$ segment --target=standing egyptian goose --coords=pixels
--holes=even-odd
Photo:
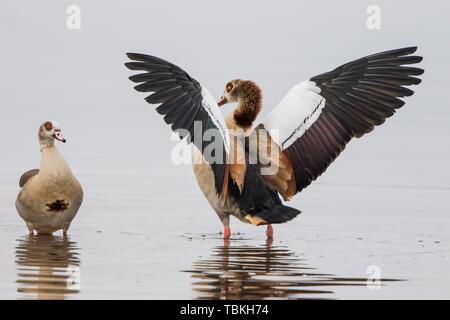
[[[200,188],[224,225],[224,238],[230,238],[229,216],[233,215],[242,221],[258,225],[267,225],[267,237],[274,236],[271,224],[289,221],[298,215],[301,211],[282,205],[279,194],[287,201],[321,175],[341,152],[353,137],[359,138],[381,124],[405,103],[400,98],[413,95],[413,91],[404,87],[422,82],[416,77],[424,72],[417,67],[403,66],[420,62],[423,57],[412,55],[418,48],[409,47],[374,54],[345,64],[329,72],[316,76],[293,87],[266,118],[253,130],[253,124],[262,107],[262,91],[253,81],[236,79],[227,83],[222,97],[217,104],[211,94],[197,81],[176,65],[159,58],[142,54],[129,53],[128,57],[135,61],[126,63],[127,68],[146,72],[131,76],[130,80],[139,84],[135,87],[136,91],[153,93],[146,98],[147,103],[159,105],[156,109],[181,137],[188,137],[194,145],[194,171]],[[224,119],[218,107],[226,103],[236,103],[237,107]]]
[[[24,173],[20,179],[19,185],[21,189],[16,201],[16,207],[19,214],[24,220],[31,234],[36,230],[38,234],[50,234],[58,230],[62,229],[65,236],[66,235],[72,221],[76,215],[82,203],[83,197],[83,191],[80,184],[73,174],[67,162],[59,152],[55,145],[55,139],[64,143],[67,142],[63,137],[60,129],[55,122],[47,121],[40,126],[38,135],[41,153],[41,162],[40,169],[34,169]]]

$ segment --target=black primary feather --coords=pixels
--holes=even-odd
[[[325,105],[318,119],[310,126],[306,132],[285,150],[292,163],[294,168],[297,190],[299,192],[322,174],[343,150],[352,137],[360,137],[372,130],[394,114],[396,110],[404,105],[403,97],[411,96],[414,92],[405,86],[420,84],[421,79],[414,77],[423,74],[424,70],[416,67],[406,66],[421,62],[423,58],[419,56],[411,55],[416,51],[417,47],[409,47],[382,52],[368,56],[347,63],[330,71],[311,78],[321,90],[320,94],[325,100]]]
[[[215,180],[215,185],[217,194],[221,194],[223,186],[224,176],[224,168],[226,161],[226,157],[225,140],[213,141],[216,139],[221,139],[216,136],[209,141],[203,139],[203,134],[210,129],[219,129],[212,120],[208,112],[203,105],[202,87],[198,81],[188,75],[189,74],[179,67],[171,63],[160,58],[148,55],[135,53],[127,53],[127,56],[134,61],[125,63],[125,66],[131,70],[135,70],[144,71],[144,73],[133,75],[128,78],[133,82],[138,83],[134,88],[140,92],[147,92],[151,93],[145,100],[151,104],[160,104],[156,109],[158,113],[164,116],[164,120],[175,131],[183,129],[188,131],[187,137],[188,141],[193,143],[203,154],[206,147],[211,143],[217,142],[221,149],[221,154],[216,156],[213,150],[211,159],[206,156],[206,160],[212,168]],[[201,130],[195,130],[194,121],[199,121],[202,125]],[[180,137],[184,138],[186,135],[179,132]]]

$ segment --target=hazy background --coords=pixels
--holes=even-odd
[[[218,97],[227,81],[238,77],[255,80],[264,90],[264,115],[272,108],[294,84],[362,56],[394,48],[418,45],[417,54],[424,56],[422,83],[412,89],[417,92],[407,100],[406,106],[373,133],[351,143],[347,149],[319,180],[291,203],[303,211],[302,216],[288,225],[279,227],[279,238],[296,250],[309,250],[312,259],[321,255],[320,250],[335,254],[335,260],[315,263],[346,273],[365,273],[367,248],[360,244],[359,271],[352,272],[347,254],[357,244],[344,242],[366,232],[377,241],[369,247],[382,255],[392,249],[392,266],[397,263],[399,252],[417,253],[417,249],[393,246],[411,238],[411,245],[427,236],[446,245],[442,259],[424,260],[416,267],[408,261],[394,276],[402,276],[408,270],[415,270],[405,277],[421,279],[420,286],[439,297],[450,297],[446,273],[448,262],[449,235],[450,175],[449,125],[450,43],[449,3],[444,1],[234,1],[129,1],[118,3],[107,1],[2,1],[0,11],[0,224],[3,284],[14,287],[14,240],[27,232],[14,207],[18,179],[24,171],[39,166],[39,154],[36,135],[40,124],[48,118],[59,122],[69,143],[59,146],[84,187],[85,203],[72,227],[72,240],[78,241],[85,270],[104,270],[106,265],[116,265],[137,260],[130,250],[153,261],[145,268],[161,264],[151,277],[174,279],[163,262],[168,259],[181,259],[185,265],[209,247],[194,250],[179,237],[186,232],[217,232],[221,225],[198,190],[189,165],[174,166],[170,161],[170,130],[156,112],[143,100],[145,96],[134,91],[128,78],[132,73],[124,67],[127,52],[140,52],[159,56],[182,67]],[[118,233],[127,232],[131,238],[138,230],[161,245],[152,247],[119,240]],[[373,3],[381,7],[381,30],[368,30],[366,8]],[[72,3],[81,8],[81,30],[68,30],[66,9]],[[141,290],[152,297],[172,297],[189,298],[189,286],[181,293]],[[242,230],[263,239],[264,231],[233,222],[232,230]],[[122,270],[110,275],[104,274],[104,283],[121,278],[125,287],[129,283]],[[326,232],[331,241],[309,242],[311,235]],[[15,290],[0,290],[0,296],[14,297]],[[393,241],[384,247],[380,244],[384,237]],[[419,292],[412,290],[399,290],[406,295]],[[90,297],[103,291],[84,292]],[[176,249],[184,245],[184,253]],[[130,286],[130,295],[137,292]],[[285,238],[289,234],[300,238]],[[174,265],[174,272],[182,268]]]
[[[71,144],[63,148],[74,167],[81,158],[98,159],[84,170],[97,171],[104,167],[101,160],[115,152],[124,157],[139,152],[143,157],[150,156],[156,141],[160,142],[157,157],[168,159],[170,131],[156,113],[143,102],[144,95],[134,92],[128,78],[131,73],[124,68],[125,52],[142,52],[162,57],[183,67],[216,96],[220,95],[226,82],[237,77],[253,79],[264,88],[264,112],[270,111],[292,85],[351,60],[371,53],[405,46],[418,45],[418,54],[425,56],[422,66],[425,70],[423,82],[396,117],[367,137],[365,143],[354,143],[319,182],[365,183],[369,178],[371,183],[447,187],[450,174],[448,168],[448,125],[450,117],[447,89],[449,84],[450,68],[448,61],[450,24],[446,15],[450,7],[446,2],[378,1],[382,19],[381,30],[369,30],[366,26],[366,8],[374,1],[347,1],[343,4],[335,2],[287,1],[230,1],[130,1],[115,5],[108,1],[42,1],[38,3],[27,1],[3,1],[0,13],[0,31],[2,46],[0,61],[1,119],[1,169],[10,172],[13,168],[5,166],[8,158],[22,170],[36,165],[36,144],[33,138],[40,123],[47,119],[59,120]],[[81,30],[68,30],[66,26],[66,8],[74,2],[81,8]],[[126,144],[137,137],[146,136],[138,151]],[[381,149],[393,156],[386,162],[375,156]],[[165,165],[154,157],[148,161],[148,168]],[[424,155],[434,155],[431,162],[425,162]],[[90,154],[80,151],[92,146]],[[124,167],[134,167],[130,163],[122,162]],[[15,145],[14,152],[6,150]]]

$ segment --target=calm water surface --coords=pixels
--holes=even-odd
[[[221,225],[196,188],[189,167],[176,168],[174,172],[164,172],[168,180],[161,179],[161,174],[128,172],[120,178],[121,183],[115,185],[113,176],[99,174],[96,178],[83,177],[87,198],[67,238],[58,233],[52,236],[29,236],[25,226],[13,208],[15,188],[3,188],[0,209],[4,223],[1,227],[0,276],[0,297],[10,299],[89,299],[93,298],[160,299],[166,298],[191,299],[327,299],[354,298],[439,298],[450,297],[448,272],[450,236],[442,225],[448,224],[448,190],[395,187],[318,185],[310,195],[294,203],[304,211],[296,221],[275,228],[275,239],[267,242],[264,229],[246,225],[234,220],[231,241],[222,241],[220,233]],[[378,268],[381,281],[378,289],[367,285],[367,280],[373,271],[370,266]],[[149,182],[160,184],[160,188],[152,189]]]

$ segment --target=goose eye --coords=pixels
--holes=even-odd
[[[231,83],[228,83],[226,86],[226,91],[229,92],[232,90],[233,86]]]

